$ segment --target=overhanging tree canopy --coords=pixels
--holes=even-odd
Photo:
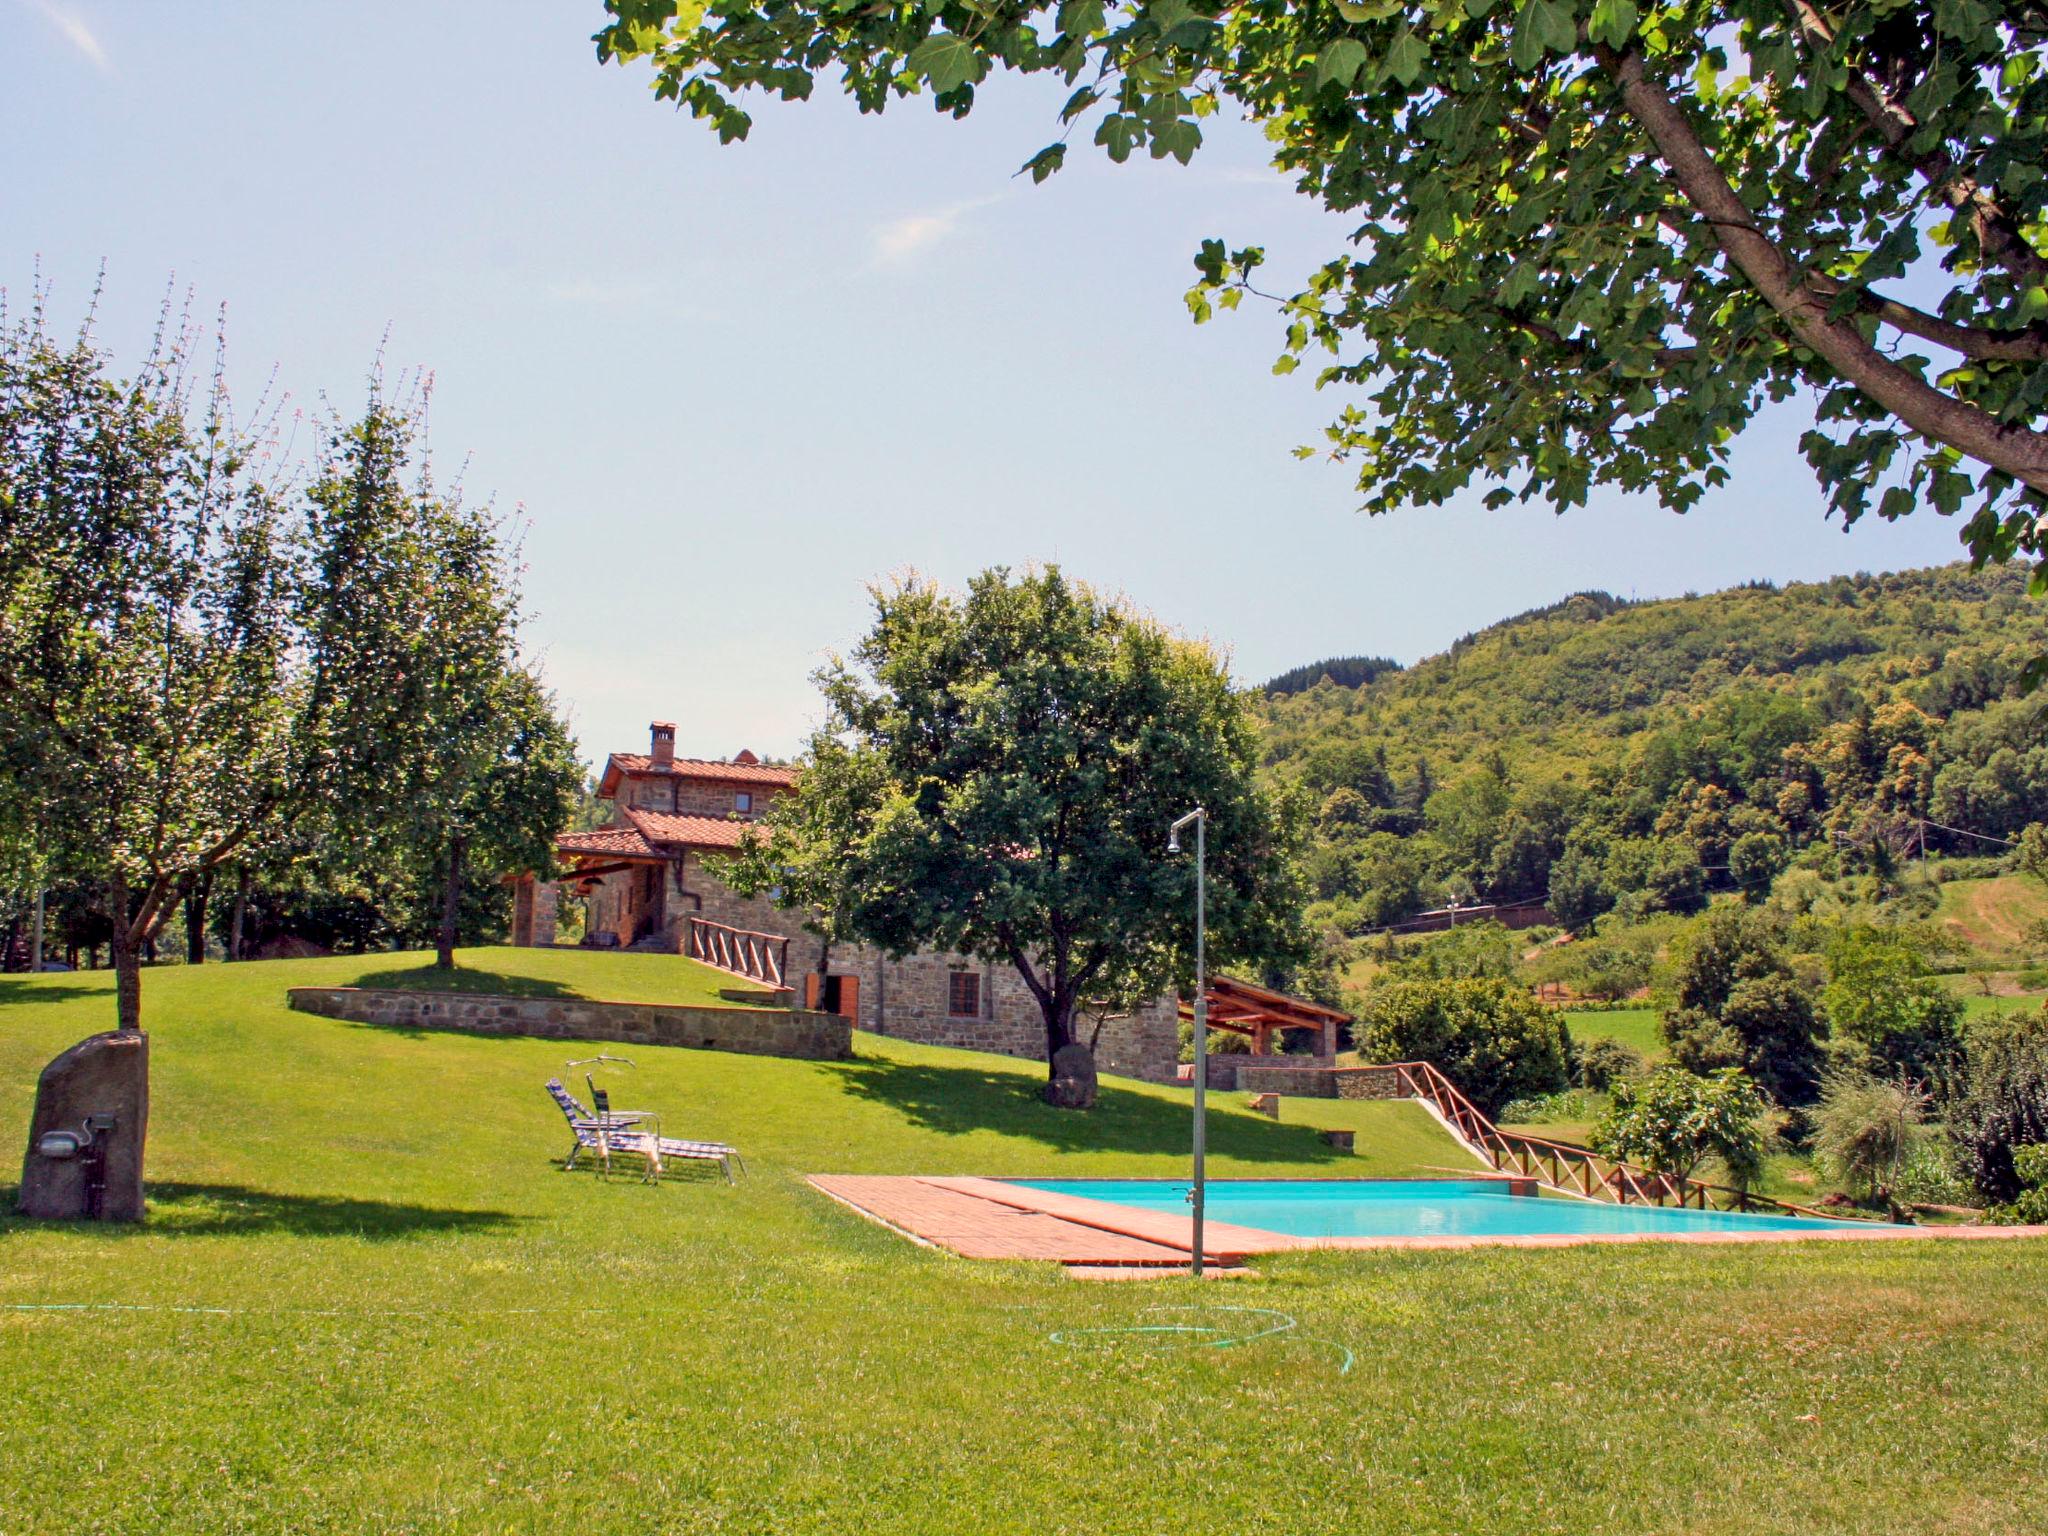
[[[831,0],[608,0],[599,57],[652,62],[658,95],[686,106],[729,140],[746,135],[748,90],[802,99],[830,72],[865,111],[917,93],[963,117],[993,70],[1055,74],[1076,87],[1062,117],[1120,162],[1139,150],[1186,162],[1226,100],[1265,125],[1301,191],[1358,220],[1350,246],[1280,300],[1288,325],[1282,372],[1313,351],[1329,355],[1321,382],[1369,389],[1371,406],[1347,405],[1327,432],[1333,452],[1356,461],[1368,510],[1442,501],[1479,478],[1495,504],[1520,497],[1574,506],[1598,483],[1651,492],[1681,511],[1726,477],[1728,444],[1766,402],[1808,388],[1819,402],[1805,453],[1843,518],[1971,509],[1964,536],[1979,560],[2031,556],[2048,577],[2048,432],[2048,10],[2037,0],[1887,0],[1852,8],[1802,0],[1311,0],[1151,0],[943,0],[865,4]],[[1242,300],[1263,253],[1206,241],[1189,301],[1198,319]],[[1035,180],[1054,172],[1068,151],[1065,137],[1027,162]]]

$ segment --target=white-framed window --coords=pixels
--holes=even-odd
[[[954,970],[948,974],[948,1016],[958,1018],[979,1018],[981,1009],[981,976],[972,970]]]

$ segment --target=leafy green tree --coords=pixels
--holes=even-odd
[[[1730,877],[1739,889],[1759,900],[1787,862],[1787,850],[1783,839],[1764,832],[1749,832],[1737,837],[1730,847],[1728,859]]]
[[[1327,5],[1049,0],[993,11],[965,0],[854,12],[816,0],[763,8],[737,0],[608,0],[599,58],[650,62],[657,91],[736,140],[749,130],[740,98],[753,89],[800,100],[831,79],[868,112],[913,93],[956,117],[968,114],[996,71],[1051,74],[1073,85],[1063,137],[1027,162],[1035,180],[1060,168],[1073,133],[1087,131],[1112,160],[1192,157],[1206,118],[1229,103],[1263,126],[1297,188],[1343,216],[1353,243],[1275,301],[1287,330],[1281,369],[1324,353],[1321,383],[1370,389],[1329,428],[1332,450],[1355,459],[1369,510],[1442,502],[1476,480],[1496,482],[1488,500],[1581,504],[1595,484],[1649,492],[1680,510],[1726,479],[1729,443],[1766,403],[1806,390],[1819,402],[1804,454],[1843,518],[1975,507],[1964,534],[1979,560],[2048,554],[2039,514],[2048,503],[2048,205],[2045,25],[2030,6],[1939,0],[1860,10],[1777,4],[1548,0],[1463,8],[1360,0]],[[1196,319],[1251,294],[1264,252],[1208,240],[1197,257]]]
[[[2018,858],[2021,869],[2038,882],[2048,886],[2048,823],[2036,822],[2030,824],[2021,832],[2018,842]]]
[[[1710,1159],[1718,1162],[1730,1184],[1746,1189],[1761,1175],[1767,1143],[1761,1124],[1764,1106],[1754,1084],[1738,1069],[1728,1068],[1704,1077],[1676,1068],[1662,1068],[1638,1079],[1617,1078],[1611,1085],[1611,1105],[1588,1139],[1593,1147],[1609,1156],[1680,1178],[1690,1178]]]
[[[1684,841],[1666,838],[1655,845],[1641,888],[1655,910],[1679,913],[1698,912],[1706,903],[1705,877],[1695,850]]]
[[[141,957],[167,923],[186,889],[262,834],[305,787],[294,748],[302,737],[304,698],[293,665],[297,576],[283,507],[261,474],[263,442],[236,426],[220,382],[196,399],[188,385],[192,336],[174,326],[130,381],[117,380],[87,334],[66,345],[47,332],[40,308],[0,333],[0,750],[52,867],[99,892],[110,927],[118,1028],[141,1029]]]
[[[1300,959],[1308,950],[1296,867],[1305,816],[1258,780],[1255,729],[1218,656],[1051,569],[1015,577],[1002,568],[980,574],[961,597],[914,579],[874,592],[875,623],[854,654],[818,674],[828,709],[793,794],[779,798],[764,820],[764,834],[735,861],[728,876],[742,891],[780,890],[783,903],[824,913],[836,932],[898,954],[936,947],[1013,966],[1041,1009],[1049,1060],[1076,1040],[1076,1010],[1093,999],[1136,1000],[1189,980],[1193,959],[1194,860],[1166,853],[1167,827],[1197,805],[1207,808],[1209,963],[1218,969]]]
[[[1897,932],[1859,925],[1837,931],[1826,948],[1829,979],[1819,999],[1837,1045],[1855,1051],[1863,1068],[1882,1076],[1902,1075],[1919,1079],[1946,1077],[1957,1066],[1962,1050],[1963,1003],[1933,976],[1921,951]]]
[[[553,839],[568,822],[584,778],[573,744],[548,695],[518,658],[519,598],[510,557],[491,514],[436,491],[409,414],[374,394],[362,417],[331,432],[321,472],[308,492],[318,599],[312,621],[313,691],[322,708],[321,756],[329,872],[393,894],[415,913],[426,890],[435,890],[437,966],[449,968],[467,911],[478,907],[467,871],[477,861],[491,873],[551,867]]]
[[[1676,1005],[1663,1015],[1662,1030],[1677,1065],[1703,1075],[1735,1067],[1747,1072],[1774,1101],[1788,1105],[1810,1104],[1818,1092],[1823,1060],[1819,1042],[1821,1031],[1811,996],[1786,964],[1770,921],[1761,912],[1742,906],[1721,906],[1705,915],[1676,946]]]
[[[1602,880],[1601,862],[1581,850],[1568,849],[1549,871],[1547,905],[1556,923],[1576,934],[1586,932],[1598,917],[1611,908],[1614,899]]]
[[[1503,978],[1398,980],[1377,985],[1363,999],[1353,1034],[1363,1059],[1379,1062],[1428,1061],[1440,1069],[1484,1114],[1495,1115],[1508,1101],[1554,1093],[1569,1086],[1569,1037],[1559,1016],[1538,1004],[1525,989]]]

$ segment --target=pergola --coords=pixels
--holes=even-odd
[[[1316,1054],[1328,1058],[1335,1057],[1337,1028],[1352,1021],[1350,1014],[1309,1000],[1225,976],[1212,979],[1207,987],[1208,1027],[1251,1037],[1253,1055],[1272,1055],[1272,1035],[1276,1031],[1316,1029],[1320,1037]],[[1191,1020],[1193,1013],[1191,1002],[1181,1000],[1180,1017]]]

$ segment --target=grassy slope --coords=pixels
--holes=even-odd
[[[466,952],[458,969],[444,972],[412,955],[343,956],[291,963],[292,984],[361,986],[493,993],[526,997],[566,997],[636,1003],[725,1005],[767,1003],[768,992],[737,977],[679,956],[572,949],[543,950],[500,947]],[[263,995],[275,991],[275,982],[264,982]],[[233,971],[230,966],[214,976],[216,982]],[[159,973],[168,981],[180,974],[171,970]],[[722,995],[728,989],[742,995],[729,998]]]
[[[646,1048],[615,1082],[618,1101],[663,1109],[673,1131],[739,1140],[756,1170],[745,1185],[603,1183],[548,1168],[565,1135],[536,1086],[571,1050],[558,1043],[383,1031],[289,1013],[281,989],[348,969],[325,960],[151,973],[156,1219],[140,1232],[0,1226],[0,1353],[14,1453],[0,1467],[5,1529],[94,1531],[1147,1532],[1183,1526],[1196,1498],[1207,1526],[1250,1532],[1998,1531],[2048,1525],[2040,1446],[2048,1430],[2048,1282],[2035,1244],[1688,1250],[1672,1247],[1321,1257],[1268,1262],[1260,1279],[1223,1286],[1078,1284],[1043,1266],[969,1264],[901,1241],[806,1190],[811,1170],[1170,1174],[1182,1167],[1186,1104],[1169,1090],[1112,1088],[1092,1117],[1037,1106],[1031,1065],[862,1038],[859,1061],[820,1065]],[[1449,1145],[1399,1105],[1323,1107],[1359,1117],[1383,1159],[1339,1160],[1301,1125],[1269,1123],[1226,1105],[1212,1133],[1218,1174],[1385,1171]],[[110,1014],[103,977],[0,982],[0,1126],[23,1124],[35,1067]],[[1151,1351],[1158,1334],[1053,1342],[1053,1331],[1189,1321],[1188,1306],[1275,1308],[1300,1320],[1297,1331],[1232,1350]],[[230,1312],[14,1310],[89,1301]]]
[[[1567,1013],[1566,1022],[1574,1038],[1582,1044],[1600,1038],[1618,1039],[1653,1060],[1664,1057],[1667,1048],[1661,1032],[1659,1009],[1639,1008]]]
[[[2040,959],[2043,947],[2029,935],[2048,920],[2048,891],[2030,877],[2015,874],[1992,878],[1944,882],[1935,919],[1971,947],[1982,962],[2020,966]]]

